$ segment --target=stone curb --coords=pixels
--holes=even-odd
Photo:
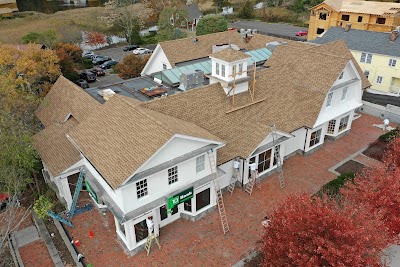
[[[11,252],[12,257],[14,261],[15,266],[20,267],[24,267],[24,265],[21,257],[17,246],[16,243],[14,234],[12,234],[8,239],[9,248]]]
[[[83,267],[83,263],[79,262],[78,263],[77,254],[75,250],[71,243],[71,242],[66,234],[64,229],[61,224],[58,220],[53,219],[54,223],[60,234],[63,240],[71,255],[74,260],[77,267]]]
[[[42,219],[40,219],[38,215],[33,211],[32,212],[33,218],[40,235],[43,240],[44,241],[49,252],[53,262],[56,267],[64,267],[64,265],[58,252],[46,227]]]
[[[231,266],[233,267],[243,267],[245,263],[249,261],[255,257],[256,257],[259,252],[256,250],[254,251],[253,251],[248,255],[244,258],[235,264]]]
[[[365,147],[353,154],[344,159],[335,165],[328,169],[328,171],[334,173],[335,175],[339,175],[341,174],[334,170],[336,170],[336,169],[348,161],[352,160],[354,158],[359,155],[366,150],[369,146],[367,146]]]

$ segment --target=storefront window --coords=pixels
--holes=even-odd
[[[168,216],[167,209],[166,205],[164,205],[160,207],[160,216],[161,220],[165,220]],[[173,215],[177,213],[178,211],[178,206],[174,206],[172,209],[172,211],[171,215]]]
[[[201,192],[196,194],[196,211],[197,211],[209,205],[210,203],[210,188],[207,189]]]
[[[135,232],[136,242],[139,242],[147,238],[148,234],[148,230],[145,218],[144,220],[134,225]]]
[[[270,168],[271,150],[271,149],[259,154],[258,157],[258,173],[260,173]]]

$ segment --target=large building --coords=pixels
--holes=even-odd
[[[319,37],[312,41],[313,43],[322,44],[343,40],[347,45],[365,75],[371,83],[371,88],[367,90],[373,93],[395,95],[400,96],[400,38],[398,38],[399,33],[397,30],[390,33],[386,33],[358,30],[350,28],[344,29],[340,27],[331,27],[323,36]]]
[[[18,10],[17,4],[16,0],[0,0],[0,16],[3,15],[9,15],[13,13],[13,12],[17,12]]]
[[[362,90],[370,85],[355,62],[344,42],[321,45],[274,42],[274,47],[264,42],[263,47],[273,47],[271,55],[264,65],[251,69],[251,56],[236,48],[246,43],[241,39],[237,39],[241,43],[233,44],[217,52],[206,55],[211,62],[211,70],[208,76],[209,84],[147,102],[143,102],[116,94],[102,105],[81,89],[63,77],[59,78],[36,113],[45,128],[34,137],[35,146],[42,158],[45,175],[69,208],[72,202],[71,185],[73,175],[82,170],[92,191],[93,200],[99,207],[110,210],[115,218],[116,235],[128,251],[135,252],[142,248],[148,234],[145,219],[153,215],[156,235],[160,234],[159,229],[180,218],[196,220],[213,211],[217,204],[218,190],[229,186],[233,173],[233,162],[239,162],[239,173],[237,183],[243,186],[249,183],[250,167],[255,165],[259,175],[265,177],[277,168],[278,163],[297,153],[308,154],[321,147],[326,139],[336,139],[350,131],[355,112],[362,104],[361,100]],[[180,198],[169,212],[168,200]],[[169,57],[169,64],[177,63]],[[158,47],[165,47],[162,42]]]
[[[350,23],[352,28],[355,29],[382,32],[390,32],[400,25],[400,4],[391,2],[380,2],[357,0],[326,0],[320,4],[312,8],[311,7],[308,34],[308,40],[312,40],[329,29],[331,27],[346,27],[346,25]]]

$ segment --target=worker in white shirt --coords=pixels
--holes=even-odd
[[[383,123],[384,121],[384,129],[382,130],[386,131],[388,126],[389,126],[390,121],[389,120],[387,117],[386,119],[384,119]]]
[[[148,229],[148,234],[149,236],[153,234],[154,230],[154,225],[153,218],[152,216],[148,216],[146,220],[146,224]]]
[[[234,172],[233,175],[235,178],[238,178],[239,172],[240,163],[238,158],[236,158],[233,163]]]
[[[254,163],[250,163],[252,164],[249,164],[251,175],[251,179],[255,179],[256,175],[256,169],[257,165]]]

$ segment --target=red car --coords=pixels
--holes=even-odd
[[[303,36],[308,35],[308,31],[298,31],[300,32],[296,32],[296,36]]]
[[[6,208],[7,203],[9,196],[7,193],[0,193],[0,210],[4,209],[5,208]]]

